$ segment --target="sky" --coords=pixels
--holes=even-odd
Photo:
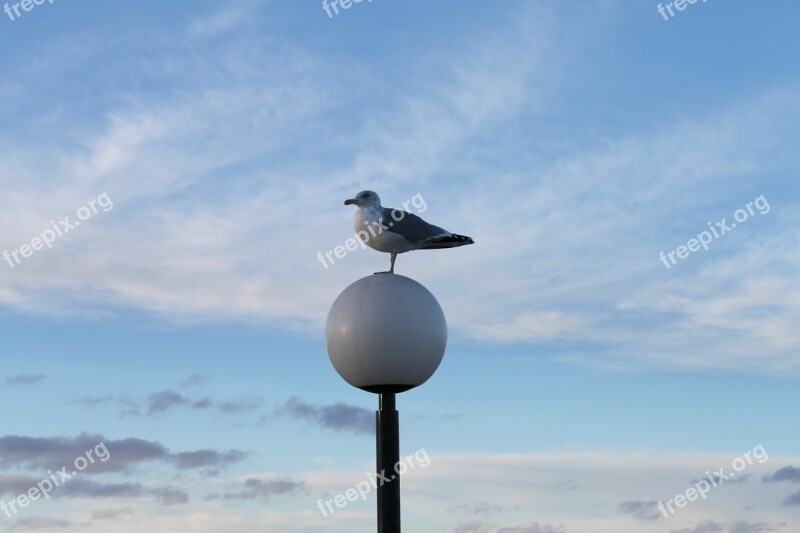
[[[403,206],[432,223],[475,239],[474,246],[400,254],[395,272],[415,279],[436,295],[448,322],[448,347],[439,369],[425,385],[399,395],[404,529],[424,533],[791,533],[800,530],[800,430],[796,418],[800,374],[800,70],[797,2],[574,0],[374,0],[350,4],[302,0],[130,2],[48,0],[8,5],[0,17],[0,396],[4,413],[0,439],[0,529],[5,531],[168,532],[346,532],[375,531],[375,397],[342,381],[328,359],[323,334],[326,316],[336,296],[354,281],[388,267],[389,255],[362,248],[320,261],[353,235],[353,207],[342,204],[361,190],[376,190],[386,207]]]

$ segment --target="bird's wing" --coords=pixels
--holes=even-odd
[[[383,225],[387,227],[386,231],[392,233],[398,234],[411,242],[423,244],[434,239],[453,235],[452,233],[441,228],[428,223],[419,217],[411,213],[398,209],[383,208],[382,212],[383,220]]]

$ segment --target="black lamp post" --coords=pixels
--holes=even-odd
[[[387,476],[387,471],[392,482],[378,485],[377,503],[378,531],[382,533],[400,532],[401,515],[400,508],[400,491],[399,474],[395,472],[395,466],[399,461],[399,416],[395,406],[395,393],[381,393],[379,397],[379,409],[376,414],[376,472]]]

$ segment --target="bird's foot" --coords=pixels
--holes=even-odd
[[[394,274],[393,270],[390,270],[386,271],[374,272],[374,275],[381,274]]]

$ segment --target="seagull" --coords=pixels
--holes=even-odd
[[[412,250],[450,248],[473,244],[473,238],[452,233],[442,228],[430,224],[415,215],[399,209],[384,208],[377,193],[366,190],[358,193],[355,197],[344,201],[344,205],[354,205],[358,207],[353,219],[354,227],[359,238],[367,245],[375,250],[391,254],[390,270],[376,273],[394,273],[394,266],[397,255]]]

